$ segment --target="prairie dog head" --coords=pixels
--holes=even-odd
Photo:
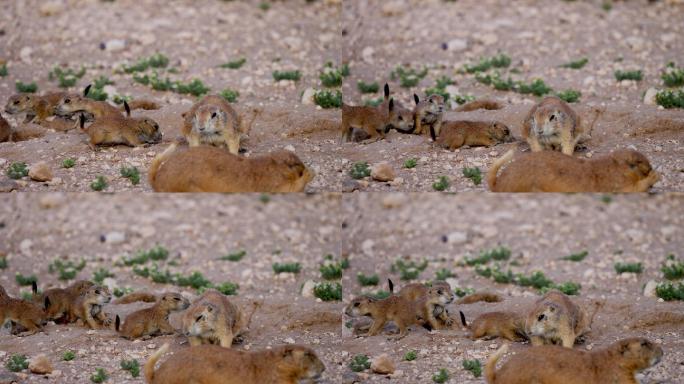
[[[549,302],[545,302],[529,315],[528,320],[528,328],[531,336],[543,336],[549,333],[555,333],[558,328],[558,325],[564,313],[563,309],[555,303]]]
[[[300,381],[304,379],[313,380],[320,378],[325,367],[314,351],[309,348],[302,346],[294,345],[292,346],[286,346],[275,352],[278,354],[279,360],[276,364],[278,370],[290,377],[297,377]]]
[[[67,289],[77,294],[81,294],[87,290],[95,285],[95,284],[90,281],[86,280],[78,280],[68,287]]]
[[[171,311],[179,311],[188,308],[190,304],[188,299],[187,299],[178,293],[165,293],[159,300],[160,305],[165,309]]]
[[[637,371],[653,366],[659,363],[663,355],[663,351],[661,347],[644,338],[628,338],[617,342],[612,346],[619,353],[622,360],[621,365],[634,370]]]
[[[510,133],[510,129],[504,124],[499,122],[492,122],[488,128],[488,131],[491,137],[496,139],[501,142],[509,140],[511,137]]]
[[[139,139],[143,142],[147,143],[154,144],[161,142],[162,138],[162,133],[160,129],[159,124],[153,120],[148,118],[141,118],[136,120],[136,126],[138,134]]]
[[[219,308],[213,304],[209,303],[202,303],[204,304],[197,305],[190,309],[184,316],[184,327],[186,336],[193,336],[198,337],[204,335],[213,333],[218,322]]]
[[[104,286],[91,286],[82,294],[86,299],[88,303],[96,305],[103,305],[109,303],[111,300],[111,295],[108,288]]]
[[[430,95],[421,102],[419,98],[415,93],[414,95],[414,100],[416,104],[416,112],[425,115],[441,115],[444,111],[445,105],[445,101],[443,95],[434,94]]]
[[[433,297],[438,299],[439,304],[443,304],[445,305],[451,303],[454,299],[454,294],[451,289],[450,285],[444,281],[437,281],[432,284],[428,291],[428,296],[432,298]]]
[[[390,98],[388,105],[388,125],[396,129],[403,131],[410,131],[414,128],[413,116],[413,112],[408,109],[395,104],[394,100]]]
[[[654,170],[652,168],[647,158],[642,154],[633,150],[620,150],[613,153],[612,157],[619,167],[619,171],[623,174],[625,178],[636,184],[638,181],[649,179],[649,186],[651,186],[660,179],[658,173]]]
[[[315,172],[309,169],[295,154],[290,151],[280,151],[272,154],[272,160],[279,168],[284,184],[289,185],[289,188],[293,191],[302,191],[308,183],[312,180],[315,175]]]
[[[192,129],[197,135],[204,136],[218,136],[223,135],[225,131],[233,135],[239,135],[237,128],[229,121],[227,112],[215,105],[204,105],[198,108],[192,120]]]
[[[377,300],[367,296],[361,296],[353,299],[345,309],[345,315],[353,317],[364,316],[370,314],[370,308]]]
[[[15,114],[27,111],[33,107],[33,100],[34,96],[29,94],[18,94],[10,97],[7,102],[5,108],[5,112],[9,114]]]
[[[80,111],[86,111],[88,103],[92,100],[85,97],[77,95],[69,95],[62,97],[55,108],[55,113],[62,115],[70,115]]]
[[[536,109],[532,117],[532,132],[535,136],[542,137],[550,137],[559,136],[561,131],[566,130],[573,132],[575,124],[575,120],[574,116],[569,115],[567,111],[568,107],[559,99],[557,103],[545,104]]]

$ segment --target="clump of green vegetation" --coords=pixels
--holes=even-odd
[[[137,360],[135,359],[127,360],[123,359],[120,363],[121,368],[126,371],[130,372],[131,376],[135,378],[139,376],[140,372],[140,366]]]
[[[4,77],[8,76],[8,71],[7,64],[5,63],[1,65],[0,66],[0,77]]]
[[[617,81],[629,80],[636,81],[641,81],[643,77],[643,74],[641,70],[631,70],[627,71],[617,70],[613,73]]]
[[[390,296],[391,294],[390,292],[382,290],[381,290],[376,291],[376,292],[368,294],[368,296],[378,300],[381,300],[386,298]]]
[[[232,103],[236,102],[239,96],[239,91],[228,88],[225,88],[220,94],[220,96],[230,103]]]
[[[367,162],[363,161],[365,162],[358,162],[353,165],[350,171],[350,174],[352,178],[357,179],[361,179],[370,176],[371,172],[370,168]]]
[[[55,259],[48,267],[49,273],[53,273],[57,272],[60,280],[71,280],[75,278],[78,273],[86,266],[86,260],[81,260],[80,262],[76,263],[71,260],[62,261],[61,259]]]
[[[659,283],[656,287],[656,295],[666,301],[680,300],[684,300],[684,283],[682,282],[675,283],[667,281],[668,282]]]
[[[436,271],[436,280],[446,280],[447,278],[454,277],[454,274],[449,270],[445,268],[441,268],[440,270]]]
[[[6,173],[9,178],[14,179],[20,179],[24,177],[28,176],[29,171],[27,163],[22,162],[16,162],[11,164]]]
[[[612,8],[612,2],[607,0],[602,2],[602,9],[607,12],[611,10]]]
[[[509,77],[506,79],[502,79],[500,72],[495,72],[492,74],[484,74],[478,73],[475,77],[477,81],[483,84],[493,86],[497,90],[505,91],[509,91],[513,89],[516,85],[514,81]]]
[[[553,286],[553,281],[546,277],[544,273],[540,271],[534,271],[530,276],[526,276],[521,274],[516,275],[515,282],[519,285],[526,287],[533,287],[537,289],[541,289],[548,288]]]
[[[189,83],[185,83],[178,81],[172,81],[167,77],[162,80],[156,71],[149,75],[146,74],[142,76],[134,75],[134,81],[141,84],[150,86],[153,89],[159,91],[170,91],[182,94],[190,94],[197,97],[201,96],[209,92],[212,89],[207,86],[199,79],[192,79]]]
[[[113,295],[118,298],[123,296],[126,294],[133,292],[133,289],[131,288],[121,288],[117,287],[112,291]]]
[[[421,71],[416,69],[408,66],[398,66],[391,72],[390,76],[392,80],[396,80],[398,77],[400,84],[400,86],[406,88],[410,88],[415,86],[428,74],[428,70],[425,66]]]
[[[33,284],[33,283],[37,283],[37,278],[34,274],[26,276],[20,273],[16,273],[15,275],[15,279],[16,283],[20,286],[29,286]]]
[[[99,101],[103,101],[107,100],[109,96],[104,90],[105,86],[114,84],[115,83],[105,76],[101,76],[94,80],[91,88],[86,96],[91,99]]]
[[[2,256],[1,258],[0,256],[0,269],[6,269],[8,267],[8,263],[7,258],[6,256]]]
[[[334,108],[340,108],[342,105],[342,92],[339,90],[320,90],[315,93],[313,97],[315,104],[325,109]]]
[[[589,252],[585,250],[580,252],[572,254],[569,255],[561,258],[563,260],[571,261],[575,262],[579,262],[585,259]]]
[[[432,378],[433,382],[438,383],[446,383],[449,379],[449,375],[447,370],[443,368],[441,368],[437,373],[432,376]]]
[[[492,68],[504,68],[509,67],[512,61],[510,57],[503,53],[500,53],[497,55],[489,58],[485,57],[481,58],[479,62],[473,65],[466,65],[464,69],[467,73],[471,73],[485,72]]]
[[[328,62],[325,66],[319,77],[323,86],[328,87],[341,87],[343,80],[343,78],[349,74],[348,66],[345,65],[341,67],[337,68],[333,66],[332,62]]]
[[[259,8],[263,11],[267,11],[269,10],[271,6],[270,2],[266,1],[262,1],[261,3],[260,1]]]
[[[367,276],[362,273],[359,272],[357,275],[357,280],[361,286],[374,286],[378,284],[379,282],[379,276],[376,274],[371,275]]]
[[[147,58],[143,58],[139,59],[136,63],[130,66],[124,66],[123,69],[124,72],[129,74],[137,72],[144,72],[150,68],[163,68],[167,67],[169,63],[169,58],[159,52]]]
[[[404,356],[404,360],[407,361],[412,361],[416,360],[417,356],[417,352],[415,350],[411,350],[407,352],[406,352]]]
[[[425,96],[428,97],[432,95],[438,95],[442,96],[445,102],[449,100],[450,96],[450,95],[444,88],[432,87],[433,88],[429,88],[425,89]]]
[[[197,97],[201,96],[209,92],[211,89],[207,86],[199,79],[193,79],[187,84],[180,82],[176,82],[174,85],[173,90],[178,93],[183,94],[190,94]]]
[[[482,174],[479,168],[477,167],[471,167],[473,168],[465,167],[467,168],[463,168],[462,172],[464,176],[465,177],[471,179],[475,185],[480,185],[482,180]]]
[[[294,81],[298,81],[300,80],[302,75],[300,71],[298,70],[285,71],[281,71],[275,70],[277,71],[273,71],[272,75],[275,81],[289,80]]]
[[[37,84],[34,82],[28,83],[24,83],[18,80],[15,84],[16,91],[20,93],[33,93],[37,92],[38,88]]]
[[[444,89],[448,86],[454,84],[454,81],[449,77],[445,75],[443,75],[437,79],[436,80],[436,88],[443,89]]]
[[[323,278],[327,280],[334,280],[342,278],[342,266],[338,263],[327,263],[320,266],[319,270]]]
[[[71,68],[64,68],[59,66],[55,66],[49,74],[48,77],[50,81],[58,80],[58,86],[62,88],[67,88],[75,86],[79,79],[81,79],[85,74],[87,70],[83,67],[77,71]]]
[[[225,295],[236,295],[239,288],[239,285],[235,283],[229,282],[225,282],[218,285],[214,285],[213,288]]]
[[[358,81],[357,83],[357,87],[359,91],[363,94],[372,93],[377,93],[379,90],[379,84],[376,82],[370,83],[366,83],[362,81]]]
[[[242,58],[232,61],[225,63],[220,65],[221,68],[228,69],[238,69],[242,67],[246,62],[246,58],[242,57]]]
[[[472,373],[474,377],[480,377],[482,373],[482,367],[480,361],[476,359],[471,360],[465,359],[462,364],[464,369],[471,372]]]
[[[360,372],[370,368],[371,363],[369,358],[368,356],[363,354],[360,354],[353,357],[352,360],[349,365],[352,371],[356,372]]]
[[[672,87],[684,86],[684,68],[678,68],[673,62],[667,63],[667,65],[665,70],[661,76],[665,86]]]
[[[453,287],[454,294],[459,297],[463,297],[470,294],[474,293],[476,291],[472,288],[465,288],[455,287],[454,289]]]
[[[511,255],[511,250],[504,246],[498,246],[500,247],[493,248],[489,250],[485,250],[481,251],[478,257],[474,258],[465,258],[465,263],[470,266],[486,264],[492,260],[500,261],[504,261],[509,259]]]
[[[315,285],[313,292],[316,297],[324,301],[338,301],[342,300],[342,287],[341,283],[337,282],[322,282]]]
[[[449,180],[447,176],[440,176],[438,180],[434,183],[432,185],[433,189],[437,191],[444,191],[449,188],[450,184]]]
[[[561,67],[565,68],[576,69],[580,69],[584,67],[589,61],[589,59],[585,57],[586,58],[584,58],[561,65]]]
[[[566,102],[571,103],[577,102],[580,98],[581,96],[581,92],[573,89],[569,89],[555,93],[558,97]]]
[[[555,284],[548,288],[541,289],[540,291],[542,294],[551,289],[556,289],[563,293],[567,295],[578,295],[581,288],[581,284],[572,281],[568,281],[560,284]]]
[[[27,356],[18,354],[13,354],[7,362],[6,367],[9,371],[14,372],[19,372],[28,368],[29,364]]]
[[[405,160],[403,165],[404,165],[405,168],[410,169],[411,169],[417,166],[417,159],[413,158],[408,158],[410,159]]]
[[[99,284],[102,284],[105,278],[114,277],[114,273],[113,275],[108,269],[101,267],[95,271],[93,276],[93,280]]]
[[[139,184],[140,180],[140,175],[139,170],[135,167],[121,167],[120,172],[121,176],[130,180],[133,185],[135,185]]]
[[[532,94],[539,97],[548,94],[553,90],[541,79],[534,79],[530,84],[526,84],[519,81],[516,85],[516,89],[519,93],[526,94]]]
[[[376,107],[380,105],[384,100],[384,98],[383,97],[380,97],[376,98],[367,99],[364,101],[364,105],[367,106]]]
[[[450,95],[453,101],[454,100],[457,104],[461,105],[471,101],[475,101],[475,97],[471,95]]]
[[[151,260],[157,261],[164,260],[168,257],[169,253],[167,249],[162,246],[158,245],[146,251],[138,251],[134,257],[128,258],[124,258],[123,261],[124,265],[129,266],[140,264],[144,264]]]
[[[108,376],[106,372],[103,368],[97,368],[95,373],[94,374],[90,376],[90,380],[94,383],[101,383],[105,382],[108,378]]]
[[[202,273],[198,271],[193,271],[190,275],[186,276],[178,274],[173,279],[175,284],[179,286],[186,287],[191,287],[195,289],[205,289],[211,287],[212,285],[211,281],[206,278]]]
[[[391,270],[393,272],[399,272],[401,280],[411,280],[415,279],[427,268],[428,264],[428,260],[423,260],[422,262],[418,263],[412,260],[404,261],[403,259],[399,259],[392,265]]]
[[[67,158],[62,161],[62,167],[68,169],[74,167],[76,162],[75,159],[71,158]]]
[[[684,279],[684,261],[680,260],[676,260],[674,254],[671,254],[667,256],[666,260],[661,269],[666,279],[671,280]]]
[[[684,89],[680,89],[678,90],[663,90],[658,92],[655,97],[657,104],[667,109],[674,108],[684,108]]]
[[[63,353],[62,358],[63,361],[71,361],[75,359],[76,355],[74,351],[68,350]]]
[[[124,103],[124,101],[129,102],[131,101],[131,97],[130,96],[114,95],[112,99],[112,100],[115,104],[120,105]]]
[[[300,263],[296,262],[292,263],[274,263],[272,266],[273,270],[276,274],[285,273],[299,273],[301,269],[301,267]]]
[[[220,257],[220,260],[230,261],[235,262],[239,261],[247,254],[246,250],[239,250],[241,251],[234,252],[224,256]]]
[[[95,191],[101,191],[107,188],[108,184],[106,179],[105,177],[100,175],[101,176],[97,176],[96,180],[94,181],[90,184],[91,188]]]
[[[619,274],[626,273],[632,273],[639,274],[643,272],[643,267],[642,263],[623,263],[619,262],[614,264],[615,271]]]

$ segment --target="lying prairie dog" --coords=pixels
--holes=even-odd
[[[470,102],[464,104],[458,107],[455,111],[460,112],[467,112],[474,111],[479,109],[490,110],[497,110],[503,108],[501,104],[496,101],[492,100],[482,99],[484,100],[477,100]]]
[[[8,100],[4,111],[12,115],[22,113],[26,114],[24,123],[32,122],[46,127],[60,131],[65,131],[73,128],[73,124],[67,120],[63,119],[56,114],[56,108],[62,98],[69,96],[70,94],[63,92],[52,92],[42,95],[26,94],[24,93],[11,96]],[[55,120],[51,121],[49,119],[54,116],[56,116]]]
[[[481,338],[485,338],[489,339],[499,337],[512,341],[523,341],[527,339],[525,332],[525,319],[520,315],[514,312],[506,312],[500,311],[484,313],[479,316],[469,325],[467,324],[464,313],[460,311],[462,325],[471,331],[471,337],[473,340]]]
[[[444,121],[441,126],[441,133],[436,140],[437,145],[450,150],[454,150],[463,146],[491,146],[511,140],[510,130],[505,124],[494,121],[490,122],[478,121]]]
[[[106,322],[102,308],[105,304],[109,303],[111,299],[111,295],[107,287],[94,285],[89,288],[76,299],[74,306],[70,308],[70,314],[68,315],[70,319],[78,319],[82,320],[85,326],[94,329],[99,329],[105,326]]]
[[[418,283],[411,283],[404,286],[397,294],[412,302],[418,302],[422,300],[425,302],[419,303],[421,307],[427,306],[430,311],[425,313],[423,317],[425,322],[424,326],[429,329],[442,329],[451,327],[453,320],[449,316],[445,306],[453,301],[455,296],[449,284],[445,281],[434,281],[429,285]],[[429,304],[425,299],[430,297],[434,292],[440,299]],[[394,285],[391,279],[388,279],[389,289],[390,293],[393,293]]]
[[[190,304],[188,300],[178,293],[167,293],[162,295],[155,304],[150,307],[139,310],[132,313],[126,317],[122,327],[120,323],[120,318],[117,314],[115,321],[115,328],[124,338],[133,339],[139,338],[145,336],[158,334],[171,334],[175,333],[175,329],[171,325],[168,319],[171,312],[185,310]]]
[[[136,146],[141,146],[145,144],[155,144],[161,142],[162,138],[162,133],[157,122],[148,118],[134,118],[121,116],[111,115],[98,119],[86,128],[85,123],[86,119],[83,114],[79,116],[81,129],[89,136],[89,147],[94,150],[99,146],[117,145]]]

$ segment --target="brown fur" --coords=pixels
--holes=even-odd
[[[162,136],[159,126],[154,120],[147,118],[134,118],[112,115],[98,119],[88,127],[84,127],[85,119],[81,116],[81,127],[89,137],[89,146],[93,149],[99,145],[116,145],[139,146],[146,144],[153,144],[161,142]]]
[[[296,384],[306,382],[313,382],[320,377],[325,367],[312,349],[299,345],[277,346],[270,350],[252,351],[242,351],[226,349],[215,346],[205,345],[182,349],[166,361],[155,372],[154,367],[157,361],[168,349],[168,343],[153,354],[145,365],[144,370],[147,383],[152,384],[184,384],[188,383],[207,384],[248,384],[252,383],[287,384]]]
[[[647,158],[639,152],[631,150],[618,150],[605,156],[589,159],[581,159],[551,151],[546,151],[520,154],[513,159],[514,150],[511,150],[493,163],[488,172],[488,182],[490,191],[499,192],[645,192],[659,180],[659,175],[651,166]],[[514,160],[504,168],[501,174],[497,176],[499,168],[512,159]]]
[[[471,304],[479,302],[485,302],[489,303],[500,302],[504,299],[499,295],[494,293],[484,292],[478,292],[464,297],[456,301],[456,304],[462,305],[465,304]]]
[[[12,130],[8,122],[0,115],[0,143],[10,141],[12,134]]]
[[[5,109],[7,113],[11,114],[26,113],[25,123],[32,122],[60,131],[65,131],[73,128],[73,124],[63,119],[56,119],[52,122],[47,119],[56,115],[56,107],[62,98],[69,96],[69,94],[62,92],[48,93],[42,96],[30,94],[20,94],[14,95],[8,99]]]
[[[156,110],[160,109],[160,107],[156,102],[148,100],[140,99],[142,100],[132,100],[132,101],[128,103],[130,110],[135,110],[139,109],[146,110]],[[120,111],[125,112],[125,108],[123,105],[120,109]]]
[[[172,334],[176,331],[171,325],[168,318],[171,312],[184,310],[190,305],[188,300],[178,293],[166,293],[160,297],[158,301],[153,306],[134,312],[127,316],[122,327],[119,330],[119,317],[116,318],[116,328],[124,338],[133,339],[139,338],[147,335],[162,334]]]
[[[132,303],[140,301],[149,303],[157,301],[157,296],[146,292],[135,292],[123,296],[113,301],[112,304],[118,304],[116,305],[127,304]]]
[[[68,115],[83,114],[86,118],[87,121],[96,120],[111,116],[116,117],[123,117],[122,111],[106,102],[93,100],[84,96],[76,95],[67,95],[62,97],[55,108],[55,113],[61,115]]]
[[[413,133],[421,135],[424,134],[429,134],[434,139],[440,135],[445,105],[444,97],[436,94],[431,95],[421,101],[420,101],[418,96],[414,93],[414,100],[416,104],[413,111],[414,119],[414,128]]]
[[[455,110],[458,112],[467,112],[474,111],[479,109],[492,110],[498,110],[504,107],[501,104],[495,101],[491,100],[476,100],[462,105]]]
[[[214,95],[210,95],[205,97],[193,106],[190,110],[183,114],[184,122],[181,132],[186,138],[190,146],[209,145],[228,148],[229,152],[237,155],[240,147],[241,123],[238,114],[226,100],[219,96]]]
[[[560,149],[562,153],[569,155],[573,154],[575,148],[581,137],[581,125],[580,118],[566,102],[555,96],[548,96],[530,110],[523,123],[522,136],[528,143],[533,152],[545,150],[556,150]]]
[[[226,348],[230,348],[233,342],[233,338],[241,333],[247,325],[247,320],[239,306],[231,302],[228,297],[213,289],[209,289],[192,304],[183,315],[182,320],[182,328],[189,340],[191,346],[195,346],[203,344],[216,344]]]
[[[663,349],[644,338],[628,338],[616,342],[606,347],[590,351],[585,351],[563,348],[556,346],[546,346],[527,348],[514,355],[497,371],[495,367],[498,359],[504,354],[508,346],[503,346],[486,362],[485,375],[489,384],[525,384],[529,383],[552,384],[638,384],[634,374],[655,365],[662,359]]]
[[[235,155],[216,147],[206,146],[176,148],[176,144],[172,144],[166,151],[154,159],[149,170],[149,181],[155,191],[160,192],[267,192],[271,193],[286,192],[301,192],[314,177],[314,172],[308,169],[294,153],[282,150],[263,155],[248,158]]]
[[[429,286],[419,283],[411,283],[404,286],[397,294],[412,302],[416,302],[421,300],[425,301],[431,294],[430,289],[433,288],[435,293],[441,297],[440,302],[431,304],[421,303],[421,305],[428,305],[432,310],[422,318],[430,329],[442,329],[451,327],[453,323],[453,319],[449,317],[448,311],[446,310],[445,305],[451,303],[455,296],[449,284],[444,281],[435,281]]]
[[[446,121],[442,123],[441,133],[436,141],[437,145],[452,150],[465,146],[492,146],[507,141],[511,138],[509,128],[502,123],[496,122],[468,121]]]
[[[42,294],[34,294],[33,301],[44,307],[46,311],[46,318],[50,320],[57,320],[63,318],[67,322],[71,322],[76,320],[76,318],[70,318],[69,314],[74,313],[74,309],[77,299],[90,288],[95,284],[86,280],[79,280],[65,288],[53,288],[45,290]]]
[[[108,288],[96,285],[87,289],[87,290],[77,297],[74,304],[70,309],[69,316],[70,319],[79,319],[83,321],[84,325],[92,329],[99,329],[103,327],[107,321],[102,310],[103,305],[110,302],[111,298]]]
[[[411,121],[405,110],[399,110],[391,98],[387,104],[383,103],[376,107],[366,106],[353,106],[342,104],[342,123],[341,127],[342,135],[342,141],[350,141],[353,137],[352,133],[355,128],[364,132],[359,134],[365,143],[376,141],[385,137],[385,133],[391,126],[403,130],[410,129]]]
[[[10,297],[0,284],[0,328],[4,325],[6,321],[10,321],[28,330],[22,335],[30,335],[43,330],[42,329],[45,320],[45,312],[41,307],[30,301]]]
[[[527,316],[525,322],[525,332],[530,339],[531,343],[536,346],[546,344],[560,344],[564,347],[568,348],[572,348],[575,343],[576,338],[588,331],[589,323],[590,320],[583,309],[572,301],[568,296],[558,291],[550,291],[537,301],[534,306]]]
[[[471,331],[471,337],[473,340],[481,338],[485,338],[489,339],[499,337],[512,341],[523,341],[527,339],[525,335],[525,321],[522,315],[512,312],[505,312],[498,311],[481,314],[469,325],[465,322],[465,315],[460,311],[462,325]]]

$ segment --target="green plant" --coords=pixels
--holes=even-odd
[[[438,372],[433,375],[432,378],[433,382],[438,383],[446,383],[449,379],[449,375],[447,370],[443,368],[441,368]]]
[[[437,191],[444,191],[448,188],[450,184],[449,180],[447,176],[440,176],[438,180],[434,183],[432,185],[433,189]]]
[[[74,167],[76,162],[75,159],[71,158],[67,158],[62,161],[62,167],[68,169]]]
[[[444,88],[432,87],[433,88],[429,88],[425,89],[425,96],[428,97],[432,95],[438,95],[442,96],[445,102],[449,100],[450,99],[450,95]]]
[[[277,71],[273,71],[272,75],[275,81],[288,80],[295,81],[299,81],[301,78],[301,73],[299,70],[285,71],[281,71],[275,70]]]
[[[416,360],[417,356],[417,352],[415,350],[411,350],[407,352],[406,352],[404,356],[404,360],[407,361],[411,361]]]
[[[532,94],[539,97],[548,94],[553,90],[541,79],[534,79],[530,84],[526,84],[521,82],[516,83],[515,90],[520,93],[525,94]]]
[[[379,90],[379,84],[376,82],[370,83],[366,83],[362,81],[358,81],[357,83],[357,87],[360,93],[364,94],[371,93],[377,93]]]
[[[488,58],[485,57],[481,58],[479,62],[473,65],[466,65],[464,70],[468,73],[472,73],[483,72],[487,71],[492,68],[504,68],[509,67],[512,61],[510,57],[503,53],[498,54],[498,55]]]
[[[236,252],[220,257],[220,260],[223,260],[235,262],[239,261],[245,256],[247,252],[245,250],[241,250],[237,252]]]
[[[29,286],[33,284],[33,283],[37,283],[37,278],[34,274],[25,276],[17,272],[15,275],[15,279],[16,283],[20,286]]]
[[[220,96],[230,103],[232,103],[236,102],[239,96],[239,91],[228,88],[223,90],[220,94]]]
[[[133,289],[131,288],[122,288],[116,287],[112,292],[115,297],[121,297],[126,294],[133,292]]]
[[[128,258],[123,258],[123,263],[127,266],[131,266],[137,264],[144,264],[151,260],[157,261],[164,260],[168,257],[169,253],[167,249],[162,246],[158,245],[146,251],[138,251],[134,257]]]
[[[199,289],[211,287],[212,285],[211,281],[206,278],[201,272],[195,271],[188,276],[184,276],[179,274],[175,276],[174,280],[176,285],[185,287],[189,286],[195,289]]]
[[[675,283],[667,281],[668,282],[659,283],[656,287],[656,295],[666,301],[680,300],[684,300],[684,283],[682,282]]]
[[[6,256],[2,256],[1,258],[0,256],[0,269],[6,269],[8,267],[8,263],[7,258]]]
[[[381,290],[376,291],[376,292],[368,294],[368,296],[375,299],[380,300],[384,299],[390,296],[391,294],[390,292],[382,290]]]
[[[666,86],[671,87],[684,86],[684,68],[679,68],[672,62],[668,63],[664,72],[662,73],[661,78]]]
[[[643,267],[642,263],[623,263],[619,262],[614,264],[615,271],[619,274],[626,273],[634,273],[638,274],[642,273],[643,269]]]
[[[197,97],[201,96],[209,92],[211,89],[207,86],[199,79],[192,79],[189,83],[185,84],[180,82],[176,82],[173,87],[176,92],[182,94],[190,94]]]
[[[315,285],[313,292],[316,297],[324,301],[338,301],[342,300],[342,285],[338,282],[323,282]]]
[[[316,92],[313,97],[314,103],[324,109],[335,108],[340,108],[342,105],[342,92],[339,90],[322,90]]]
[[[357,275],[357,280],[361,286],[374,286],[378,284],[379,282],[379,276],[376,274],[371,275],[367,276],[362,273],[359,272]]]
[[[379,97],[377,98],[371,99],[367,99],[364,101],[364,105],[367,106],[377,107],[378,106],[384,101],[384,98],[383,97]]]
[[[268,1],[263,1],[259,3],[259,8],[263,11],[267,11],[270,9],[271,5]]]
[[[674,108],[684,108],[684,89],[680,89],[678,90],[663,90],[658,92],[655,97],[657,104],[667,109]]]
[[[86,261],[82,260],[77,263],[71,260],[62,261],[61,259],[55,259],[48,267],[48,272],[53,273],[58,272],[59,278],[61,280],[70,280],[75,278],[78,273],[86,266]]]
[[[29,170],[27,164],[23,162],[16,162],[11,164],[6,173],[9,178],[14,179],[20,179],[28,175]]]
[[[398,259],[391,267],[392,272],[399,272],[401,280],[411,280],[415,279],[427,268],[428,264],[428,260],[423,260],[422,262],[418,263],[412,260],[405,261],[402,259]]]
[[[408,169],[411,169],[417,166],[417,159],[413,158],[409,158],[404,161],[404,167]]]
[[[674,254],[671,254],[667,256],[666,260],[661,269],[666,279],[671,280],[681,279],[684,278],[684,261],[676,260]]]
[[[436,85],[435,87],[440,89],[444,89],[449,85],[453,85],[454,81],[450,78],[447,76],[443,75],[437,79],[436,80]]]
[[[13,354],[7,362],[6,367],[9,371],[14,372],[19,372],[23,370],[28,368],[29,363],[26,355]]]
[[[105,268],[99,267],[94,273],[93,280],[99,284],[102,284],[105,278],[114,277],[114,275]]]
[[[326,263],[321,266],[319,270],[323,279],[327,280],[331,280],[340,279],[342,276],[342,266],[338,263]]]
[[[58,86],[62,88],[67,88],[75,86],[78,80],[82,78],[86,74],[86,69],[83,67],[77,71],[73,69],[68,67],[64,68],[59,66],[55,66],[49,74],[48,77],[50,81],[54,81],[56,79],[58,82]]]
[[[239,285],[235,283],[229,282],[225,282],[218,285],[215,285],[214,288],[225,295],[236,295],[239,288]]]
[[[421,70],[414,69],[408,66],[398,66],[391,72],[390,76],[392,80],[399,79],[400,85],[401,87],[408,88],[416,86],[428,73],[428,69],[425,67]]]
[[[37,92],[38,88],[37,84],[34,82],[28,83],[24,83],[18,80],[15,84],[16,91],[20,93],[33,93]]]
[[[238,69],[242,67],[246,62],[246,58],[242,57],[242,58],[232,61],[225,63],[220,65],[221,68],[230,69]]]
[[[573,103],[578,101],[579,100],[581,96],[581,92],[573,89],[569,89],[555,93],[561,99],[569,103]]]
[[[160,53],[156,53],[151,56],[147,58],[140,59],[134,64],[130,66],[124,66],[123,69],[125,73],[143,72],[150,68],[164,68],[168,66],[169,60],[166,56]]]
[[[631,70],[627,71],[617,70],[613,73],[617,81],[630,80],[637,81],[641,81],[643,77],[643,74],[641,70]]]
[[[492,260],[500,261],[504,261],[509,259],[511,255],[511,250],[504,246],[498,246],[500,247],[493,248],[489,250],[485,250],[481,251],[478,257],[474,258],[465,258],[465,263],[470,266],[485,264]]]
[[[360,372],[370,368],[371,363],[369,358],[368,356],[363,354],[360,354],[353,357],[352,360],[349,365],[352,371],[356,372]]]
[[[74,351],[68,350],[63,353],[62,358],[65,361],[71,361],[75,359],[76,355]]]
[[[370,176],[371,172],[370,168],[367,162],[363,161],[365,162],[358,162],[354,164],[353,165],[350,171],[350,174],[352,178],[357,179],[361,179]]]
[[[139,170],[135,167],[121,167],[120,172],[121,176],[130,180],[133,185],[135,185],[139,184],[140,180],[140,175]]]
[[[345,76],[344,72],[342,68],[335,68],[329,61],[324,68],[319,77],[323,86],[328,87],[338,87],[342,85],[343,77]]]
[[[530,276],[526,276],[521,274],[516,275],[515,282],[519,285],[527,287],[530,286],[539,289],[547,288],[553,286],[553,281],[546,277],[544,273],[540,271],[534,271]]]
[[[300,263],[296,262],[292,263],[274,263],[272,266],[273,270],[276,274],[285,273],[299,273],[301,269],[301,267]]]
[[[465,288],[455,287],[453,290],[455,295],[459,297],[463,297],[470,294],[474,293],[476,291],[472,288]]]
[[[8,71],[7,64],[5,63],[1,65],[0,66],[0,77],[4,77],[8,76]]]
[[[94,374],[90,376],[90,380],[94,383],[101,383],[105,382],[108,378],[108,376],[106,372],[103,368],[97,368],[95,373]]]
[[[482,180],[482,174],[479,168],[478,167],[474,167],[470,168],[466,167],[467,168],[463,168],[462,172],[464,176],[465,177],[471,179],[475,185],[480,185]]]
[[[572,281],[568,281],[560,284],[555,284],[551,286],[553,287],[548,288],[544,288],[539,291],[543,294],[550,289],[556,289],[567,295],[577,295],[581,289],[581,284]]]
[[[482,373],[482,367],[480,361],[476,359],[472,359],[472,360],[465,359],[462,363],[464,369],[471,372],[472,373],[474,377],[480,377]]]
[[[97,176],[96,180],[94,181],[90,184],[91,188],[95,191],[101,191],[105,189],[108,185],[107,181],[105,177],[100,175],[101,176]]]
[[[576,69],[580,69],[584,67],[589,61],[589,59],[585,57],[586,58],[584,58],[561,65],[561,67],[565,68]]]
[[[578,253],[571,254],[560,259],[570,261],[576,262],[579,262],[585,259],[589,252],[585,250]]]
[[[138,377],[140,373],[140,366],[137,360],[135,359],[127,360],[123,359],[120,363],[121,368],[126,371],[129,371],[132,377]]]
[[[436,280],[446,280],[447,278],[454,277],[454,274],[449,270],[445,268],[439,269],[441,270],[436,271]]]

